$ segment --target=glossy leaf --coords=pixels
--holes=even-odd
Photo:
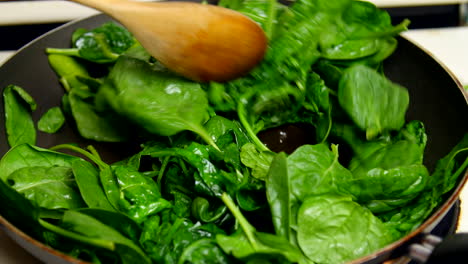
[[[58,166],[45,167],[39,166],[23,167],[15,171],[7,177],[7,182],[17,191],[25,196],[29,200],[34,201],[34,203],[43,208],[50,209],[74,209],[84,207],[85,205],[78,190],[72,171],[70,167]]]
[[[118,182],[121,200],[119,202],[121,210],[138,223],[145,221],[148,217],[172,206],[168,201],[161,197],[158,186],[156,184],[151,178],[147,178],[134,169],[124,166],[114,166],[112,169]]]

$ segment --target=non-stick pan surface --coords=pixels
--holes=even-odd
[[[454,77],[429,54],[404,38],[399,38],[399,46],[393,55],[386,61],[384,69],[387,76],[392,80],[408,88],[410,95],[410,104],[407,120],[421,120],[425,124],[428,136],[428,141],[426,149],[425,163],[431,171],[434,167],[435,162],[446,154],[461,138],[468,130],[467,115],[468,111],[467,100],[460,85]],[[51,107],[60,105],[63,89],[59,83],[56,75],[49,66],[45,52],[46,47],[69,47],[71,34],[76,29],[81,27],[91,29],[111,19],[104,15],[98,15],[87,19],[70,23],[39,38],[22,49],[0,68],[0,89],[12,84],[24,87],[36,100],[39,108],[33,113],[33,117],[36,121],[45,111]],[[369,256],[359,259],[355,263],[380,263],[387,259],[403,252],[402,248],[417,238],[418,234],[424,232],[429,232],[448,210],[458,196],[461,188],[468,175],[466,172],[457,187],[446,200],[444,204],[418,229],[406,237]],[[84,140],[76,132],[72,124],[68,123],[62,128],[58,134],[49,134],[38,132],[37,144],[42,147],[50,147],[57,144],[66,143],[92,144],[96,146],[105,160],[112,161],[124,158],[129,151],[130,145],[98,144]],[[18,230],[5,219],[0,216],[0,222],[11,236],[35,256],[48,263],[69,263],[74,261],[54,251],[46,248]],[[3,131],[0,135],[0,155],[4,154],[9,148]],[[4,131],[4,115],[3,106],[0,106],[0,129]]]

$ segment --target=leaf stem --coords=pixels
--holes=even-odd
[[[243,215],[232,199],[227,193],[223,193],[221,197],[222,200],[234,216],[239,223],[246,236],[254,250],[257,251],[259,250],[259,246],[256,240],[254,233],[256,231],[255,229],[248,221]]]
[[[261,141],[253,130],[250,124],[247,120],[246,116],[246,112],[244,104],[241,99],[238,105],[238,116],[241,123],[244,127],[247,133],[255,144],[259,149],[261,151],[270,151]]]
[[[41,219],[39,219],[39,224],[46,229],[55,233],[74,240],[82,242],[86,244],[95,246],[100,248],[104,248],[112,251],[115,250],[115,245],[113,242],[100,239],[90,238],[62,228],[49,223],[48,222]]]
[[[69,144],[62,144],[51,147],[50,150],[56,151],[62,149],[68,149],[76,152],[83,155],[84,156],[92,161],[96,164],[102,169],[107,167],[110,165],[108,165],[102,161],[99,157],[95,156],[94,154],[87,151],[79,147],[74,146]]]
[[[79,50],[76,48],[63,49],[57,48],[47,48],[46,51],[49,54],[58,54],[70,56],[79,56]]]

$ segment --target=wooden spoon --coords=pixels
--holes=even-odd
[[[73,1],[99,10],[109,15],[126,27],[150,54],[170,69],[188,78],[198,81],[227,81],[241,76],[246,73],[259,63],[263,57],[267,46],[267,38],[259,25],[247,17],[235,11],[213,5],[184,2],[137,2],[122,0],[71,0]]]

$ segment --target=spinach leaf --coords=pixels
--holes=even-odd
[[[115,61],[119,56],[136,43],[132,35],[124,28],[110,22],[111,23],[106,23],[101,26],[89,31],[86,31],[81,29],[77,30],[73,37],[73,44],[74,48],[68,49],[62,49],[48,48],[47,51],[50,54],[59,54],[79,57],[97,63],[107,63]]]
[[[215,237],[217,242],[226,253],[231,254],[237,258],[246,259],[252,257],[256,258],[258,253],[263,257],[281,258],[293,262],[298,262],[303,259],[303,256],[299,249],[291,245],[288,240],[287,240],[282,237],[267,233],[257,232],[254,228],[243,215],[232,199],[228,194],[224,193],[221,198],[239,223],[239,224],[243,232],[237,232],[230,236],[219,234]]]
[[[252,176],[260,180],[265,180],[273,158],[273,153],[269,151],[258,151],[255,145],[251,143],[247,143],[242,146],[240,154],[240,158],[243,164],[248,167],[252,169]]]
[[[375,168],[370,170],[364,175],[355,176],[363,178],[357,178],[350,182],[343,184],[350,194],[354,195],[359,203],[367,208],[374,213],[379,213],[391,210],[395,208],[403,206],[420,194],[425,188],[429,177],[429,173],[424,165],[417,164],[402,166],[389,169]]]
[[[112,206],[109,202],[103,189],[99,178],[99,173],[98,169],[88,162],[79,159],[72,162],[71,167],[77,184],[80,190],[81,195],[86,204],[91,208],[97,208],[104,209],[112,211],[116,209]]]
[[[119,142],[126,141],[130,136],[129,126],[127,122],[123,122],[110,113],[98,112],[93,104],[87,101],[80,95],[76,89],[73,89],[68,96],[69,105],[78,130],[81,136],[88,139],[105,142]]]
[[[177,263],[180,264],[188,263],[199,264],[207,264],[212,263],[227,264],[232,262],[222,251],[214,240],[205,238],[196,241],[189,245],[182,253]]]
[[[60,83],[63,85],[64,89],[68,92],[74,87],[80,87],[84,85],[78,78],[80,77],[89,77],[88,70],[80,63],[75,59],[71,57],[66,55],[56,54],[48,54],[48,60],[50,65],[52,69],[56,72],[60,79]]]
[[[113,173],[111,167],[100,159],[99,155],[93,147],[87,147],[91,150],[89,152],[73,145],[67,144],[63,144],[52,147],[53,150],[66,149],[79,153],[93,162],[99,167],[99,178],[107,199],[114,209],[119,210],[120,206],[119,207],[120,195],[118,184],[116,178]]]
[[[341,187],[356,197],[358,202],[367,206],[373,213],[380,213],[402,206],[410,201],[423,191],[429,179],[429,173],[422,163],[427,138],[423,124],[418,121],[412,121],[405,126],[396,136],[383,138],[371,141],[363,141],[356,130],[348,126],[341,126],[335,123],[334,134],[339,136],[350,144],[355,154],[349,164],[349,168],[353,174],[354,178],[350,181],[341,183]]]
[[[266,192],[272,216],[272,219],[276,235],[286,238],[288,240],[290,239],[291,211],[290,205],[291,188],[288,175],[287,155],[283,153],[279,153],[274,158],[268,171],[266,183]]]
[[[0,208],[0,214],[4,217],[9,221],[15,224],[15,226],[30,235],[38,239],[42,238],[44,234],[42,228],[38,224],[38,222],[41,211],[38,206],[19,193],[10,186],[2,179],[0,179],[0,198],[3,204]]]
[[[134,221],[123,213],[115,212],[101,209],[91,208],[85,208],[83,209],[79,209],[78,212],[92,217],[108,226],[113,228],[119,232],[123,235],[131,239],[136,243],[138,243],[139,238],[141,234],[141,227]]]
[[[303,201],[308,197],[312,195],[317,195],[329,193],[343,193],[338,184],[353,179],[351,172],[341,165],[338,160],[338,147],[333,144],[331,152],[327,145],[322,143],[315,145],[305,145],[299,148],[287,158],[287,174],[289,178],[292,203],[299,201]]]
[[[144,224],[140,242],[147,253],[155,262],[175,263],[181,258],[185,258],[189,252],[184,252],[189,248],[192,243],[195,243],[201,239],[208,239],[212,240],[216,234],[225,233],[214,225],[207,225],[193,224],[188,219],[176,218],[172,221],[170,220],[167,210],[166,213],[162,213],[162,217],[158,215],[150,217]],[[221,252],[216,250],[216,255]]]
[[[359,128],[366,131],[366,138],[371,139],[375,138],[382,133],[391,130],[400,130],[404,124],[406,111],[408,107],[409,101],[408,91],[403,87],[393,83],[388,80],[375,71],[365,66],[360,65],[356,65],[345,70],[339,84],[338,95],[339,103]]]
[[[163,150],[160,150],[149,153],[152,157],[158,157],[170,155],[175,155],[183,159],[197,170],[193,179],[195,189],[200,193],[210,196],[221,196],[222,193],[228,189],[231,193],[236,186],[234,184],[237,180],[237,178],[228,173],[224,173],[213,164],[210,160],[210,149],[208,146],[192,142],[190,145],[184,148],[175,148]]]
[[[3,93],[5,117],[5,125],[7,136],[8,144],[12,147],[19,145],[23,143],[28,143],[34,145],[36,142],[36,130],[30,112],[35,110],[37,106],[33,98],[24,90],[20,86],[10,85],[4,88]]]
[[[202,197],[198,197],[193,200],[191,211],[192,211],[192,213],[193,217],[205,223],[213,222],[216,221],[226,214],[227,208],[224,206],[220,206],[215,209],[216,210],[211,210],[210,206],[210,202],[206,199]]]
[[[65,212],[62,219],[61,226],[56,226],[45,221],[41,220],[40,222],[43,227],[51,231],[74,240],[97,247],[107,249],[113,252],[119,256],[122,263],[152,263],[146,255],[136,244],[113,228],[103,223],[92,217],[73,210],[70,210]]]
[[[107,103],[116,112],[152,133],[165,136],[170,136],[184,130],[189,130],[196,133],[211,145],[217,146],[202,126],[208,116],[208,103],[206,94],[201,88],[199,84],[185,80],[170,73],[152,69],[151,65],[143,61],[122,56],[116,63],[110,73],[106,82],[99,90],[97,99]]]
[[[397,229],[403,236],[415,229],[433,212],[433,210],[443,202],[443,195],[447,194],[455,185],[468,167],[468,134],[466,134],[455,147],[445,156],[437,162],[436,167],[434,171],[429,178],[428,184],[418,197],[404,207],[393,210],[379,216],[386,224]]]
[[[39,120],[37,125],[39,130],[43,132],[50,133],[55,133],[61,128],[65,121],[65,118],[60,108],[58,107],[52,107],[46,112],[44,114]]]
[[[23,144],[15,147],[8,151],[2,158],[0,162],[0,179],[7,182],[7,179],[11,174],[20,169],[31,167],[71,167],[72,162],[80,158],[45,149],[27,144]]]
[[[31,166],[18,169],[7,177],[7,182],[17,191],[25,196],[29,200],[33,201],[40,207],[48,209],[74,209],[84,207],[85,205],[78,191],[72,171],[70,167],[58,166],[47,167],[39,166]]]
[[[297,240],[301,249],[308,258],[317,263],[343,263],[371,253],[392,242],[396,239],[393,230],[384,225],[382,222],[369,211],[353,201],[351,197],[328,194],[326,195],[312,196],[307,198],[302,204],[297,215]]]
[[[128,215],[139,224],[146,220],[148,217],[172,206],[170,202],[161,197],[158,186],[156,184],[153,180],[142,175],[138,171],[126,166],[114,166],[112,170],[118,182],[121,200],[119,202],[121,210]]]
[[[438,195],[440,196],[448,192],[454,188],[459,178],[468,167],[468,134],[465,134],[463,138],[459,142],[449,153],[437,162],[436,167],[433,173],[430,178],[429,187],[431,187],[438,191]]]

